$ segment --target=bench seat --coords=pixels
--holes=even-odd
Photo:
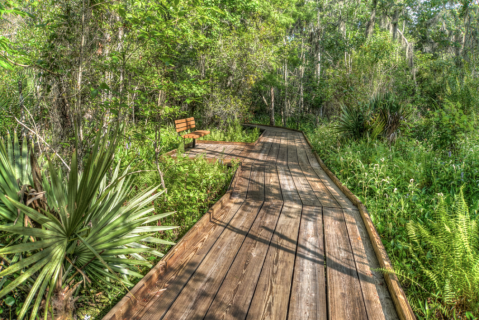
[[[204,130],[199,130],[192,132],[193,133],[186,134],[181,137],[185,138],[192,139],[197,139],[207,135],[210,134],[210,131]]]
[[[179,134],[181,132],[193,129],[196,127],[195,120],[193,117],[189,118],[176,120],[175,121],[176,132]],[[183,135],[179,135],[184,139],[193,139],[193,149],[196,145],[196,139],[200,138],[209,134],[210,134],[210,131],[204,130],[196,130],[196,131]]]

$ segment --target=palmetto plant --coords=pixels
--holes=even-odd
[[[444,305],[449,306],[460,305],[467,306],[469,310],[479,310],[479,226],[476,220],[470,216],[461,188],[460,194],[456,196],[456,200],[451,211],[442,198],[433,220],[426,224],[415,222],[410,222],[407,227],[408,233],[413,245],[413,253],[426,279],[423,283],[429,284],[431,292],[436,292],[437,296]]]
[[[34,185],[29,154],[25,136],[21,147],[19,143],[17,134],[15,132],[12,139],[8,133],[5,143],[0,139],[0,218],[7,220],[9,224],[14,224],[18,225],[24,223],[23,218],[23,213],[18,211],[11,202],[7,200],[6,196],[19,202],[24,202],[25,195],[32,191],[27,187]]]
[[[335,128],[338,133],[341,133],[354,139],[358,139],[363,137],[367,133],[368,129],[366,125],[367,118],[369,117],[369,112],[366,112],[359,107],[355,107],[347,105],[341,105],[341,114],[339,118],[339,121]]]
[[[49,312],[54,313],[56,318],[68,319],[72,317],[75,287],[81,283],[88,285],[92,281],[110,291],[122,286],[132,286],[129,277],[143,277],[136,270],[138,265],[151,266],[141,254],[145,253],[162,256],[161,253],[143,244],[145,242],[167,244],[171,243],[154,237],[148,233],[175,228],[166,226],[147,226],[151,222],[156,221],[172,213],[154,214],[152,202],[162,194],[156,186],[140,193],[132,199],[128,199],[128,192],[131,186],[130,182],[129,167],[120,173],[119,163],[108,179],[108,173],[112,168],[114,151],[117,145],[118,133],[114,131],[101,138],[99,133],[84,165],[83,173],[78,171],[76,151],[73,154],[68,179],[64,179],[49,161],[49,179],[44,177],[43,185],[46,193],[46,209],[35,210],[9,194],[5,197],[14,207],[35,222],[32,226],[0,226],[0,231],[14,235],[29,236],[32,241],[0,249],[0,254],[11,254],[22,253],[25,258],[0,272],[0,276],[18,275],[0,291],[0,299],[32,277],[28,294],[18,317],[22,320],[31,307],[31,319],[35,319],[38,313],[39,307],[43,306],[46,319]]]
[[[341,114],[338,122],[335,127],[335,131],[356,140],[365,137],[368,133],[371,137],[375,138],[383,131],[383,124],[379,118],[374,118],[372,111],[368,106],[351,106],[341,105]]]
[[[359,139],[368,135],[373,139],[382,134],[390,142],[394,142],[400,133],[400,129],[404,124],[405,120],[410,116],[410,111],[391,94],[385,94],[383,95],[378,95],[371,99],[368,104],[360,106],[341,106],[341,113],[336,127],[336,131],[354,139]]]
[[[373,116],[373,121],[378,124],[381,129],[380,130],[383,135],[390,143],[396,140],[405,122],[411,114],[411,111],[392,94],[388,93],[378,95],[369,101],[369,109],[372,110]]]

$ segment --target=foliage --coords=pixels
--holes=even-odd
[[[436,110],[433,114],[432,120],[434,124],[435,130],[434,144],[436,148],[455,150],[460,139],[464,137],[469,132],[473,130],[473,124],[469,118],[463,112],[460,104],[456,104],[448,100],[446,100],[441,109]]]
[[[404,104],[398,101],[399,98],[389,93],[388,94],[380,95],[374,98],[370,102],[370,108],[375,114],[372,121],[374,127],[372,135],[376,137],[376,132],[380,132],[390,143],[395,141],[403,128],[405,127],[405,123],[411,114],[411,110],[407,108]]]
[[[356,140],[368,136],[374,139],[379,135],[384,136],[390,143],[395,141],[403,128],[405,122],[411,113],[403,104],[399,102],[396,96],[389,94],[381,94],[374,97],[366,105],[350,106],[341,105],[341,113],[338,119],[338,122],[335,127],[337,132]]]
[[[338,120],[338,123],[336,127],[336,131],[350,137],[354,139],[358,139],[362,138],[371,131],[367,124],[369,120],[370,114],[369,110],[364,109],[359,106],[355,106],[357,107],[343,105],[341,108],[341,114]]]
[[[239,120],[228,120],[225,125],[218,128],[210,128],[210,134],[206,136],[199,139],[199,140],[222,141],[245,142],[250,143],[254,142],[259,139],[260,131],[258,128],[251,128],[242,126]]]
[[[424,284],[426,290],[433,293],[450,311],[452,307],[460,306],[468,310],[479,310],[479,228],[478,221],[470,215],[466,201],[465,202],[462,189],[452,205],[448,206],[442,196],[435,211],[435,215],[422,222],[409,222],[407,226],[408,234],[412,242],[412,253],[422,272],[422,276],[425,280],[421,279],[420,283]],[[452,312],[448,312],[447,316],[452,316]]]
[[[8,132],[5,143],[0,139],[0,218],[6,219],[9,223],[19,226],[24,223],[24,217],[22,212],[18,212],[17,208],[7,199],[7,197],[26,204],[26,198],[34,198],[27,195],[35,195],[36,191],[31,187],[34,185],[30,157],[30,153],[28,150],[27,136],[23,136],[23,143],[20,145],[18,138],[17,132],[13,132],[13,139]]]
[[[12,198],[7,198],[11,204],[36,223],[33,227],[10,226],[0,226],[0,230],[8,234],[32,237],[32,241],[5,247],[0,250],[0,254],[29,253],[27,258],[11,265],[0,273],[3,277],[13,275],[26,269],[0,291],[1,298],[35,275],[36,279],[24,302],[18,318],[22,320],[36,297],[32,310],[31,319],[35,319],[39,307],[46,294],[45,318],[52,299],[66,299],[68,289],[76,279],[74,271],[81,269],[82,282],[103,286],[108,290],[115,289],[119,284],[132,285],[127,276],[143,277],[133,269],[137,265],[152,265],[139,254],[146,253],[163,256],[158,252],[138,242],[170,243],[153,237],[149,233],[169,229],[173,227],[155,226],[145,226],[148,222],[156,221],[170,214],[157,214],[144,217],[155,209],[149,205],[163,193],[158,191],[158,186],[151,187],[132,198],[127,197],[130,188],[129,167],[120,174],[119,164],[108,181],[107,174],[111,167],[118,140],[117,134],[113,133],[111,137],[107,133],[103,138],[98,134],[84,167],[83,173],[78,172],[76,151],[73,154],[69,178],[66,184],[49,161],[49,180],[44,176],[44,187],[46,191],[47,208],[39,212]],[[59,309],[54,300],[52,306],[59,317],[73,310]],[[128,200],[127,206],[123,204]]]

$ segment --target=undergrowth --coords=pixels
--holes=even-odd
[[[164,175],[164,179],[167,192],[154,202],[155,211],[151,214],[175,211],[176,213],[153,223],[153,225],[179,226],[179,228],[155,233],[154,237],[176,243],[208,210],[226,191],[237,167],[235,163],[229,168],[219,162],[213,164],[200,157],[193,161],[185,157],[172,158],[164,155],[160,160],[159,165]],[[134,178],[133,186],[130,192],[132,197],[149,186],[161,184],[160,177],[156,169],[154,147],[153,149],[154,136],[153,129],[148,131],[148,127],[140,133],[127,131],[125,141],[117,150],[115,157],[125,165],[129,163],[139,172]],[[82,297],[78,302],[77,315],[81,318],[92,315],[92,319],[101,319],[128,291],[119,292],[113,299],[108,299],[104,292],[98,287],[91,290],[82,290]],[[162,130],[162,154],[178,147],[182,142],[177,136],[172,125]],[[154,249],[165,254],[173,245],[157,244]],[[154,256],[144,257],[155,264],[161,259]],[[150,269],[138,265],[138,272],[146,274]],[[151,243],[142,243],[151,247]]]
[[[260,130],[257,128],[246,127],[241,125],[240,121],[236,120],[231,121],[227,121],[224,125],[222,125],[217,128],[210,128],[210,134],[198,140],[220,141],[224,141],[245,142],[250,143],[254,142],[259,138],[260,134]]]

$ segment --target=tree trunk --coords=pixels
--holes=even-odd
[[[284,82],[285,86],[284,101],[284,105],[285,117],[287,121],[287,119],[289,114],[287,113],[289,112],[288,107],[288,67],[287,62],[288,61],[284,60]],[[283,121],[283,127],[285,123]]]
[[[371,15],[366,27],[366,38],[368,38],[373,34],[374,30],[376,14],[377,2],[377,0],[373,0],[372,2],[372,6]]]
[[[275,125],[274,112],[274,89],[273,85],[270,89],[271,98],[270,111],[270,125]]]
[[[398,8],[395,8],[394,11],[392,19],[392,31],[391,29],[393,39],[394,41],[397,39],[398,23],[399,17],[399,13],[400,13]]]

